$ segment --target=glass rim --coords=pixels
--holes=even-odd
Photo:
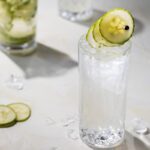
[[[91,47],[89,43],[88,43],[86,39],[86,35],[84,35],[86,34],[82,35],[79,41],[78,45],[79,49],[81,48],[86,52],[90,54],[94,54],[103,52],[106,51],[104,52],[109,52],[113,53],[112,52],[116,53],[120,53],[125,54],[130,51],[132,45],[132,41],[130,40],[121,45],[117,45],[112,47],[103,45],[102,47],[96,48]]]

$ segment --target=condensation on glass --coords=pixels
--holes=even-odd
[[[80,87],[80,134],[82,141],[92,148],[111,148],[117,146],[123,142],[125,133],[125,120],[126,98],[127,73],[129,56],[130,52],[131,44],[132,43],[128,42],[121,46],[109,47],[103,46],[98,49],[91,48],[85,39],[83,35],[79,42],[79,65]]]

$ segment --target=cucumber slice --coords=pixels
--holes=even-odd
[[[90,46],[94,48],[96,48],[100,47],[100,44],[96,42],[93,36],[93,32],[95,24],[93,25],[92,25],[88,31],[87,36],[86,34],[86,39]]]
[[[0,128],[8,128],[13,126],[18,122],[15,120],[12,122],[4,125],[0,125]]]
[[[102,36],[100,30],[100,26],[101,18],[98,20],[97,20],[94,26],[93,31],[93,36],[95,41],[100,44],[103,45],[113,47],[111,46],[116,46],[116,44],[113,44],[105,40]]]
[[[8,107],[12,108],[16,114],[17,115],[16,119],[18,122],[22,122],[27,120],[27,118],[28,120],[31,115],[31,110],[29,106],[25,104],[21,103],[15,103],[13,104],[8,105]]]
[[[0,105],[0,127],[9,127],[15,124],[16,122],[16,115],[14,111],[10,108],[4,105]]]
[[[25,3],[25,4],[18,7],[14,10],[12,11],[14,11],[13,16],[18,18],[29,19],[33,18],[36,14],[37,6],[37,0],[31,0],[27,3]]]
[[[26,43],[29,41],[32,41],[30,40],[34,39],[34,35],[33,35],[29,37],[21,38],[17,39],[19,38],[13,38],[8,36],[5,32],[1,32],[0,37],[0,41],[1,43],[6,44],[6,43],[12,45],[18,45]]]
[[[7,3],[11,5],[15,5],[20,3],[22,1],[20,0],[6,0]]]
[[[11,5],[10,6],[10,11],[13,12],[19,9],[17,8],[20,7],[28,3],[30,0],[6,0],[7,4]]]
[[[6,28],[6,25],[11,23],[12,18],[11,20],[12,17],[11,14],[9,10],[9,5],[4,1],[0,1],[0,27],[2,28]]]
[[[25,4],[29,2],[31,0],[22,0],[22,3]]]
[[[14,19],[12,22],[12,28],[8,31],[5,32],[8,37],[17,39],[30,37],[34,35],[35,35],[35,28],[34,23],[33,21],[29,21],[22,19]]]
[[[104,38],[105,39],[111,43],[118,44],[122,44],[129,40],[131,37],[134,31],[134,20],[131,14],[126,10],[121,8],[117,8],[117,9],[112,10],[106,13],[102,18],[100,22],[99,28],[101,33]]]
[[[7,3],[11,5],[19,5],[19,6],[24,4],[30,1],[31,0],[6,0]]]

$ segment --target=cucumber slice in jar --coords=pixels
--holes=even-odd
[[[94,48],[96,48],[100,47],[100,44],[97,42],[96,41],[93,36],[93,32],[95,24],[93,25],[92,25],[88,31],[87,36],[86,34],[86,39],[90,46]]]
[[[33,21],[29,21],[22,19],[17,19],[19,18],[15,19],[12,21],[12,27],[9,31],[5,32],[8,37],[11,38],[13,39],[11,40],[16,39],[21,40],[21,38],[27,38],[35,35],[35,28],[34,23]]]
[[[31,0],[6,0],[6,2],[10,5],[15,5],[19,6],[29,2]]]
[[[18,10],[18,8],[28,3],[30,0],[6,0],[7,4],[11,5],[10,6],[10,11],[14,13],[14,11]]]
[[[31,114],[31,110],[29,106],[25,104],[21,103],[15,103],[14,104],[10,104],[7,106],[11,108],[12,109],[13,109],[17,116],[16,119],[18,122],[22,122],[25,121],[30,118]]]
[[[28,2],[23,5],[20,6],[13,10],[14,12],[13,11],[13,16],[18,18],[29,19],[33,18],[36,14],[37,6],[37,0],[29,0]]]
[[[21,0],[6,0],[7,3],[11,5],[17,5],[21,3]]]
[[[6,28],[7,24],[10,24],[12,19],[12,16],[9,10],[10,9],[8,4],[4,1],[0,1],[0,30],[4,30]]]
[[[22,38],[18,39],[19,38],[14,38],[10,37],[4,33],[2,34],[0,34],[0,42],[5,44],[5,43],[13,45],[18,45],[23,44],[29,41],[31,41],[34,37],[34,35],[33,35],[29,37]]]
[[[9,127],[15,124],[16,122],[16,113],[10,108],[4,105],[0,105],[0,128],[5,127]]]
[[[132,16],[129,11],[126,10],[121,8],[117,8],[117,9],[112,10],[106,13],[102,18],[99,25],[101,36],[102,34],[103,38],[111,43],[116,44],[123,44],[130,39],[134,31],[134,20]]]

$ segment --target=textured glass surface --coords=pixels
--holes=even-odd
[[[111,47],[102,47],[98,49],[94,49],[89,46],[85,39],[84,35],[79,42],[79,62],[80,84],[80,135],[83,141],[90,146],[93,147],[107,148],[116,146],[122,142],[124,138],[124,123],[125,117],[126,95],[126,80],[128,64],[128,61],[131,43],[129,42],[121,46]]]

